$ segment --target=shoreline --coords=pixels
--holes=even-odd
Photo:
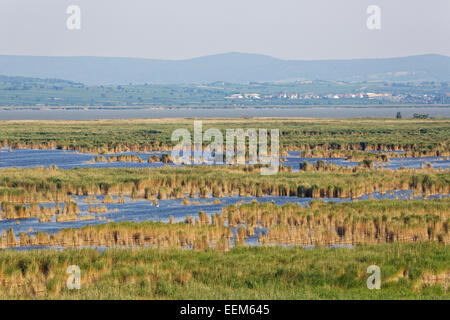
[[[112,106],[104,106],[100,105],[96,106],[45,106],[0,106],[0,111],[7,110],[75,110],[79,111],[100,110],[180,110],[203,109],[238,110],[253,110],[276,109],[309,109],[318,108],[322,109],[333,108],[333,109],[340,108],[358,109],[377,108],[383,109],[396,108],[450,108],[450,104],[373,104],[351,105],[300,105],[278,105],[256,106],[237,106],[233,107],[225,106],[149,106],[132,106],[128,105]]]

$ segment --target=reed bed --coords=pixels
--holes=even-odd
[[[95,156],[97,157],[90,159],[90,163],[102,162],[106,162],[110,163],[115,162],[132,162],[143,163],[143,159],[141,157],[134,155],[126,155],[110,156],[106,157],[102,155],[103,156]]]
[[[229,250],[231,246],[231,240],[232,232],[227,228],[222,226],[210,225],[208,218],[204,213],[200,213],[200,220],[195,224],[177,223],[169,224],[154,222],[147,222],[137,223],[131,222],[111,223],[92,226],[88,226],[78,229],[74,228],[68,229],[63,229],[56,233],[52,234],[48,234],[44,232],[38,232],[31,234],[21,233],[18,240],[11,229],[3,233],[0,243],[0,248],[8,248],[20,246],[25,247],[43,246],[48,247],[141,247],[151,246],[170,248],[187,248],[197,250],[203,250],[211,248],[223,251]]]
[[[236,195],[245,196],[282,196],[324,198],[356,198],[375,192],[385,193],[389,190],[412,190],[414,194],[427,196],[450,193],[450,171],[430,168],[416,169],[402,169],[398,170],[380,169],[373,170],[364,166],[356,168],[336,168],[326,165],[313,170],[304,167],[298,172],[280,172],[274,176],[261,176],[258,170],[245,170],[250,167],[226,167],[212,166],[173,168],[80,168],[65,170],[50,168],[16,169],[17,168],[0,169],[0,201],[18,204],[41,202],[70,201],[70,196],[83,195],[87,196],[102,195],[115,195],[121,198],[125,194],[134,199],[164,200],[171,198],[197,197],[206,198],[212,196],[217,198]]]
[[[84,227],[80,229],[64,229],[54,234],[40,233],[20,234],[20,242],[16,239],[12,229],[2,234],[0,248],[38,246],[63,247],[81,247],[85,246],[106,247],[133,247],[152,246],[181,248],[229,250],[233,239],[235,247],[245,245],[248,237],[258,236],[258,240],[261,245],[325,246],[371,244],[402,242],[436,242],[444,244],[450,244],[450,199],[434,199],[432,200],[369,200],[352,203],[326,203],[320,200],[313,201],[306,207],[291,203],[280,206],[270,203],[259,203],[255,201],[249,204],[230,205],[222,208],[222,213],[209,216],[201,210],[196,218],[187,216],[184,223],[173,223],[173,218],[169,224],[150,222],[137,223],[131,222],[113,223]],[[76,215],[56,215],[68,220],[76,219]]]
[[[358,147],[347,147],[347,149],[341,150],[328,149],[327,147],[315,147],[314,149],[298,150],[293,151],[302,151],[300,157],[312,158],[316,157],[331,158],[344,158],[353,161],[361,161],[365,159],[373,160],[374,161],[387,162],[391,159],[407,158],[436,157],[441,157],[444,159],[448,159],[450,155],[450,152],[444,148],[436,150],[417,150],[406,148],[400,148],[396,147],[388,148],[385,146],[381,146],[377,149]]]
[[[265,245],[271,245],[276,244],[285,245],[322,246],[371,244],[402,242],[437,242],[445,244],[450,244],[450,199],[436,199],[434,200],[370,200],[351,203],[326,203],[320,200],[312,201],[309,206],[303,207],[297,204],[288,203],[282,206],[278,206],[272,203],[259,203],[255,201],[250,204],[232,205],[223,208],[222,212],[223,220],[231,226],[245,225],[252,230],[259,227],[266,229],[264,233],[260,233],[259,242]]]
[[[344,156],[344,151],[403,151],[412,156],[449,156],[450,127],[449,120],[406,120],[356,119],[272,119],[224,120],[203,120],[203,130],[213,127],[225,132],[227,128],[276,128],[280,129],[280,145],[284,151],[301,151],[306,154],[335,151]],[[80,121],[75,122],[63,121],[14,121],[0,123],[0,144],[14,149],[27,148],[72,150],[100,154],[131,152],[169,151],[174,144],[169,138],[175,129],[182,127],[192,131],[193,121],[186,119],[165,119],[163,124],[154,121],[136,120]]]
[[[316,200],[306,207],[290,203],[280,206],[270,203],[240,204],[224,207],[221,213],[210,215],[204,212],[176,224],[172,216],[169,223],[135,222],[107,223],[75,229],[64,229],[52,234],[30,230],[17,235],[12,228],[0,234],[0,265],[0,298],[28,299],[139,298],[164,299],[329,299],[419,298],[449,299],[450,255],[449,245],[450,202],[449,198],[428,200],[371,200],[334,204]],[[89,168],[62,170],[56,168],[0,169],[0,219],[39,218],[39,222],[58,221],[91,220],[106,209],[102,204],[125,202],[124,196],[152,201],[157,207],[160,200],[179,198],[186,205],[199,203],[191,198],[213,198],[216,204],[221,197],[237,195],[258,197],[271,196],[326,198],[356,198],[375,192],[384,194],[393,190],[412,190],[414,196],[448,195],[450,191],[450,171],[430,168],[389,170],[374,167],[375,162],[382,164],[392,158],[434,156],[445,158],[450,157],[450,120],[396,120],[364,119],[348,120],[254,119],[250,120],[205,120],[203,130],[213,127],[223,130],[230,128],[280,128],[281,155],[291,151],[300,151],[303,157],[338,157],[360,162],[356,168],[344,168],[321,162],[300,164],[299,173],[281,164],[278,175],[268,177],[259,175],[259,166],[203,166],[176,168]],[[77,122],[0,122],[0,145],[12,151],[23,148],[71,150],[98,155],[91,161],[123,161],[144,162],[138,155],[108,155],[112,153],[133,152],[169,151],[174,144],[170,140],[171,132],[180,126],[192,130],[193,121],[177,119],[163,124],[144,120],[83,121]],[[82,291],[66,289],[66,267],[75,264],[82,269]],[[373,264],[380,266],[382,273],[382,290],[368,290],[366,268]],[[87,196],[90,215],[81,216],[78,207],[70,200],[75,196]],[[7,248],[41,247],[70,248],[65,250],[14,251]],[[148,162],[172,163],[170,155],[148,157]],[[72,249],[83,247],[110,248],[101,253],[92,249]],[[251,236],[261,246],[247,247]],[[353,249],[323,247],[351,245]],[[56,203],[53,209],[39,203]],[[101,204],[98,195],[104,196]]]
[[[43,222],[55,215],[61,220],[59,221],[65,221],[63,217],[73,216],[77,216],[80,212],[78,204],[72,201],[69,201],[64,204],[62,210],[60,207],[58,202],[56,202],[54,208],[42,206],[40,206],[36,203],[32,203],[29,205],[25,205],[7,202],[3,201],[1,204],[0,219],[17,219],[38,218],[42,218]]]

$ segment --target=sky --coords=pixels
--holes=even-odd
[[[264,54],[283,59],[315,60],[326,59],[381,58],[433,53],[450,56],[450,0],[248,0],[0,0],[0,55],[83,56],[137,57],[163,59],[185,59],[214,54],[230,52],[240,52]],[[366,11],[369,5],[377,5],[380,9],[380,29],[369,30],[366,24],[369,15]],[[80,29],[68,30],[66,23],[70,15],[65,12],[70,5],[77,5],[80,9]]]

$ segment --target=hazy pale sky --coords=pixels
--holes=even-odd
[[[220,0],[8,0],[0,0],[0,54],[70,56],[103,56],[181,59],[232,51],[265,54],[284,59],[332,59],[392,57],[430,53],[436,53],[450,56],[450,0]],[[66,26],[67,15],[66,10],[69,5],[78,5],[81,10],[81,30],[68,30]],[[378,5],[381,9],[381,30],[369,30],[366,25],[367,16],[366,10],[369,5]]]

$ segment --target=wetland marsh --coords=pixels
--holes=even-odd
[[[361,292],[357,284],[361,279],[361,266],[350,267],[348,258],[388,256],[394,248],[403,256],[421,253],[440,267],[421,265],[417,274],[398,283],[393,280],[388,286],[403,288],[404,297],[448,298],[447,275],[450,271],[449,260],[450,128],[450,120],[318,119],[218,119],[205,121],[205,128],[280,128],[280,169],[275,176],[261,176],[257,165],[178,165],[171,162],[170,151],[173,145],[169,134],[177,127],[192,128],[191,119],[168,119],[163,126],[158,119],[137,120],[59,121],[9,121],[0,123],[0,189],[1,213],[0,292],[5,297],[89,298],[102,286],[117,293],[119,297],[208,298],[240,297],[236,290],[246,297],[265,298],[261,286],[255,284],[246,287],[216,284],[214,293],[195,289],[182,296],[179,290],[185,285],[198,287],[200,279],[193,269],[175,274],[173,268],[164,271],[167,278],[136,276],[132,270],[121,270],[127,275],[122,290],[115,287],[117,267],[103,267],[82,281],[88,290],[79,297],[60,286],[58,267],[49,275],[41,275],[30,266],[45,263],[40,259],[76,259],[82,251],[99,262],[131,255],[157,255],[164,260],[179,254],[191,257],[204,255],[221,263],[244,253],[260,261],[266,255],[302,255],[318,264],[317,253],[327,260],[333,257],[343,269],[338,273],[347,280],[332,279],[329,285],[313,285],[303,276],[298,279],[300,287],[312,286],[310,291],[299,292],[282,279],[272,278],[279,288],[270,298],[330,297],[395,298],[394,289],[375,295]],[[392,277],[401,270],[391,261],[385,263]],[[35,276],[32,287],[24,288],[20,283]],[[136,291],[132,278],[139,282],[146,293]],[[207,273],[215,267],[210,261],[202,270]],[[147,261],[139,261],[144,270],[151,268]],[[231,269],[223,269],[222,277],[230,276]],[[263,274],[255,273],[255,281],[262,281]],[[266,268],[278,268],[275,261]],[[13,261],[22,266],[18,272]],[[355,289],[344,292],[348,286]],[[216,282],[208,278],[209,285]],[[408,265],[408,270],[417,266]]]

